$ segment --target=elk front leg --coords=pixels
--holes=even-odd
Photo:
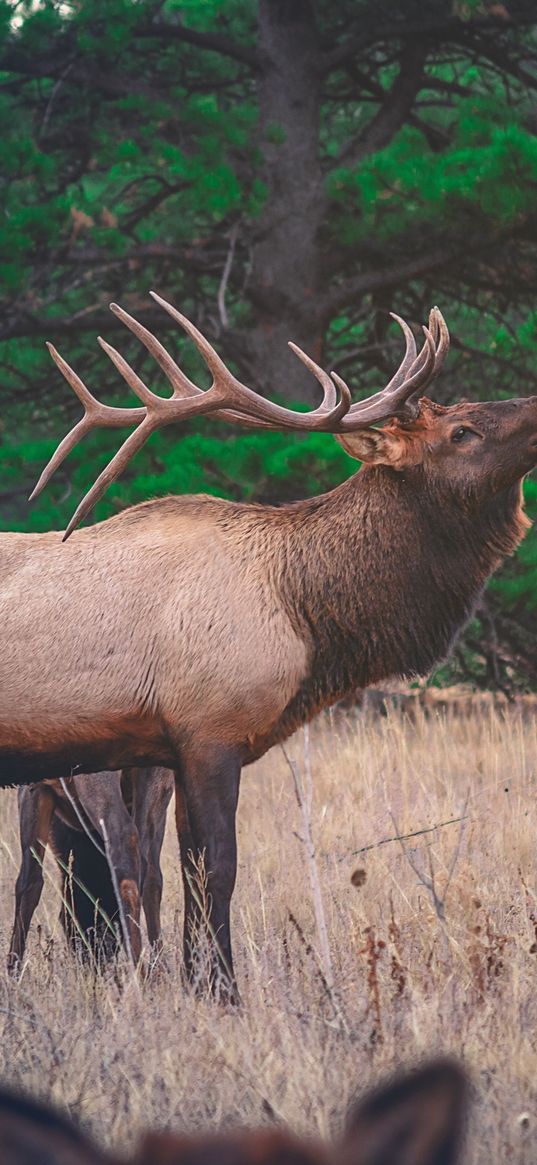
[[[237,853],[235,820],[238,800],[241,766],[239,758],[234,754],[214,751],[184,756],[182,768],[176,771],[176,818],[185,893],[184,960],[187,977],[200,990],[207,984],[211,992],[233,1001],[238,999],[233,967],[230,927],[230,905],[236,877]]]
[[[10,973],[17,973],[23,958],[30,924],[41,895],[44,882],[42,866],[48,842],[52,818],[54,811],[54,798],[52,793],[45,785],[20,787],[18,794],[19,824],[22,859],[15,892],[16,901],[14,923],[8,956],[7,966]]]

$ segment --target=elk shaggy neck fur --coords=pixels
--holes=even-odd
[[[271,735],[271,744],[283,739],[307,719],[352,691],[390,677],[413,677],[426,674],[434,664],[444,658],[461,627],[469,619],[489,577],[506,555],[513,553],[530,525],[523,511],[520,482],[481,504],[461,505],[460,497],[447,498],[443,489],[441,506],[424,474],[415,471],[406,475],[381,466],[364,468],[333,492],[265,514],[271,545],[266,551],[273,571],[273,581],[292,620],[308,644],[308,672]]]

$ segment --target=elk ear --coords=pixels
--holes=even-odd
[[[89,1165],[107,1165],[107,1160],[76,1127],[49,1107],[0,1088],[0,1153],[2,1165],[45,1165]]]
[[[342,1154],[344,1165],[395,1165],[453,1165],[457,1159],[464,1125],[468,1087],[466,1078],[461,1068],[450,1060],[433,1061],[416,1072],[397,1079],[369,1094],[349,1116]]]
[[[386,430],[370,428],[347,434],[337,434],[336,438],[345,450],[348,455],[358,460],[371,464],[389,464],[396,467],[400,464],[404,455],[405,443],[400,436]]]

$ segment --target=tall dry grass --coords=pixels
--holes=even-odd
[[[179,946],[182,900],[175,840],[170,822],[165,846],[164,945],[168,969],[156,984],[138,986],[125,963],[98,980],[77,966],[66,949],[58,921],[59,901],[54,865],[48,858],[46,888],[32,929],[24,972],[18,985],[0,973],[1,1077],[11,1084],[53,1100],[81,1120],[105,1144],[130,1148],[141,1126],[210,1127],[286,1120],[299,1131],[327,1136],[339,1130],[350,1098],[384,1073],[433,1052],[452,1052],[469,1066],[475,1086],[468,1161],[534,1163],[537,1158],[537,884],[536,844],[537,728],[533,717],[486,712],[465,720],[442,714],[426,720],[419,711],[413,724],[396,713],[385,720],[339,714],[321,719],[311,730],[311,763],[314,787],[311,826],[329,941],[333,989],[322,971],[303,826],[288,763],[278,748],[244,774],[239,815],[240,867],[233,914],[236,966],[244,1004],[235,1014],[190,998],[180,983]],[[16,794],[4,791],[0,852],[2,964],[8,947],[18,855]],[[397,833],[406,834],[463,816],[467,819],[400,842],[379,843]],[[303,739],[299,733],[287,747],[300,770]]]

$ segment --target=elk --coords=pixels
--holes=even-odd
[[[414,1073],[400,1076],[369,1093],[349,1112],[345,1134],[332,1146],[300,1140],[284,1129],[245,1130],[197,1137],[168,1133],[148,1133],[143,1139],[131,1165],[454,1165],[458,1161],[466,1110],[468,1086],[462,1070],[450,1060],[437,1060],[423,1066]],[[106,1155],[71,1122],[45,1105],[0,1089],[0,1138],[3,1165],[42,1165],[45,1158],[48,1165],[121,1165],[122,1159]]]
[[[91,950],[99,962],[115,955],[118,949],[116,934],[118,908],[116,886],[121,899],[129,949],[134,963],[138,964],[141,954],[140,902],[143,902],[149,942],[154,954],[160,953],[160,907],[162,891],[160,856],[164,835],[167,808],[173,791],[173,775],[164,769],[93,773],[82,781],[71,778],[46,780],[41,783],[18,787],[18,804],[21,851],[21,864],[16,884],[15,916],[8,958],[8,971],[16,974],[21,968],[29,928],[43,889],[43,862],[48,842],[60,866],[62,887],[61,921],[70,945],[84,954]],[[106,848],[103,836],[103,821],[107,836]]]
[[[323,387],[322,404],[308,413],[298,413],[262,397],[240,382],[227,368],[205,337],[171,305],[155,294],[156,301],[184,328],[202,354],[214,380],[205,392],[189,380],[155,336],[117,305],[111,308],[153,356],[173,387],[169,399],[152,392],[116,349],[101,339],[101,346],[142,403],[138,408],[103,406],[52,346],[53,359],[83,404],[84,416],[60,444],[33,491],[39,492],[79,439],[94,427],[136,426],[81,502],[65,534],[3,534],[0,545],[2,652],[0,660],[0,785],[121,767],[156,765],[173,768],[185,898],[184,954],[187,973],[192,976],[191,934],[205,927],[191,883],[191,856],[205,854],[215,968],[234,986],[229,915],[237,862],[235,823],[241,770],[345,693],[390,677],[424,675],[446,652],[471,612],[490,574],[518,545],[528,525],[522,509],[521,479],[537,462],[537,398],[440,406],[420,395],[441,366],[448,349],[449,333],[439,310],[433,308],[419,353],[410,326],[396,316],[407,342],[401,365],[388,385],[368,399],[352,403],[349,386],[291,345]],[[206,496],[169,497],[147,502],[69,536],[154,430],[202,413],[255,429],[332,432],[362,468],[328,494],[279,507],[241,504]]]

